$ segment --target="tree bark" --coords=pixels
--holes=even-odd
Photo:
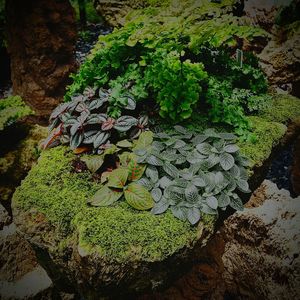
[[[69,73],[76,70],[76,63],[74,55],[75,51],[76,33],[76,26],[74,12],[68,0],[38,0],[40,1],[30,0],[26,1],[20,0],[6,0],[6,17],[8,44],[8,49],[11,59],[11,68],[13,88],[13,93],[21,96],[25,102],[31,106],[35,111],[37,116],[46,119],[57,104],[62,101],[66,85],[69,84]]]

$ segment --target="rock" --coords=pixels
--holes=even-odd
[[[270,84],[276,87],[276,89],[280,88],[284,92],[292,92],[294,88],[300,81],[300,40],[299,38],[300,34],[300,30],[298,27],[289,38],[286,33],[284,40],[278,40],[278,38],[274,37],[272,39],[264,49],[258,56],[260,61],[260,64],[267,77]],[[299,96],[297,93],[295,96]]]
[[[9,52],[11,59],[11,69],[14,94],[20,95],[24,101],[32,107],[38,115],[46,118],[62,99],[65,92],[66,85],[70,83],[69,74],[76,70],[75,57],[76,27],[74,14],[69,1],[49,1],[45,0],[39,1],[25,1],[9,0],[6,5],[7,25]]]
[[[274,24],[276,15],[278,11],[280,3],[268,0],[245,0],[244,3],[244,12],[246,16],[250,19],[253,25],[258,25],[264,29],[270,32],[271,32],[272,28]]]
[[[293,152],[293,163],[291,173],[291,179],[293,192],[298,196],[300,195],[300,136],[298,136],[295,142]]]
[[[4,226],[6,226],[10,224],[11,222],[11,218],[8,213],[6,209],[0,204],[0,230],[2,230]]]
[[[227,294],[238,297],[234,299],[299,299],[300,295],[300,259],[299,255],[300,239],[300,232],[299,228],[300,218],[300,198],[291,198],[288,191],[282,190],[278,190],[277,186],[269,181],[265,181],[264,186],[263,197],[265,200],[262,205],[251,208],[247,208],[242,212],[238,212],[232,215],[225,223],[224,231],[226,244],[223,257],[224,269],[223,278],[226,284]]]
[[[95,8],[99,14],[104,17],[105,21],[111,26],[116,27],[123,26],[125,23],[125,17],[128,13],[134,9],[144,8],[150,5],[153,6],[158,6],[165,3],[169,2],[168,0],[164,0],[160,2],[152,2],[145,0],[140,1],[130,0],[95,0],[94,3]]]
[[[25,176],[36,161],[39,155],[39,145],[43,139],[47,137],[48,132],[47,128],[37,125],[27,127],[22,125],[9,128],[2,137],[6,142],[6,148],[0,151],[5,153],[0,156],[0,201],[6,203],[10,200],[15,188]],[[12,135],[12,141],[9,140]]]
[[[4,226],[0,233],[0,298],[4,300],[9,299],[42,299],[42,297],[49,296],[52,292],[52,281],[42,267],[38,265],[35,255],[28,242],[18,235],[15,224],[13,223],[7,226]],[[45,299],[50,299],[50,297],[46,297]]]

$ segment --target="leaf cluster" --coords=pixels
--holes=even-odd
[[[92,198],[88,202],[94,206],[109,206],[113,204],[123,196],[128,204],[135,209],[140,210],[147,210],[152,208],[154,204],[152,197],[148,190],[137,182],[142,176],[145,170],[146,166],[145,164],[140,164],[137,162],[137,158],[135,154],[131,152],[123,152],[119,157],[119,167],[110,172],[106,172],[102,174],[102,178],[105,177],[106,184],[98,190]],[[139,139],[135,144],[134,149],[138,149],[145,146],[149,146],[152,141],[151,136],[152,132],[144,132],[139,138]],[[89,157],[85,161],[90,170],[94,171],[99,169],[104,160],[98,157],[93,158]],[[119,146],[127,148],[132,146],[127,141],[119,142]]]
[[[147,129],[148,120],[147,116],[140,116],[122,115],[116,118],[109,115],[111,106],[118,107],[120,112],[125,111],[129,113],[135,110],[136,106],[136,102],[130,94],[118,99],[117,103],[114,101],[110,91],[101,89],[97,90],[88,86],[82,94],[74,95],[72,101],[61,104],[54,110],[50,117],[50,134],[44,143],[44,148],[51,146],[59,141],[61,143],[69,143],[71,149],[76,149],[80,147],[84,149],[92,150],[99,154],[106,149],[111,147],[111,141],[116,142],[123,137],[127,137],[133,139],[139,136],[141,132]]]
[[[235,143],[236,136],[229,133],[218,133],[211,129],[206,130],[203,134],[198,134],[188,131],[184,127],[178,126],[174,126],[175,131],[168,134],[164,132],[155,134],[155,140],[150,147],[135,149],[134,153],[138,156],[137,163],[148,164],[144,175],[138,182],[150,191],[155,203],[151,213],[158,214],[164,213],[167,209],[171,210],[174,216],[182,220],[187,220],[192,224],[196,224],[200,219],[201,213],[210,214],[218,214],[218,209],[225,210],[228,205],[237,210],[243,210],[243,204],[236,191],[249,192],[249,187],[247,181],[247,172],[245,168],[249,162],[239,154],[239,149]]]
[[[215,3],[206,0],[198,1],[171,2],[170,6],[166,8],[149,8],[133,12],[127,18],[127,22],[123,28],[117,29],[111,34],[100,38],[90,58],[81,67],[78,73],[73,76],[74,81],[66,95],[66,100],[69,101],[74,93],[82,93],[87,86],[109,88],[115,96],[114,101],[117,107],[111,106],[110,111],[112,115],[119,115],[118,101],[129,91],[136,100],[146,102],[150,99],[154,99],[157,104],[160,116],[176,122],[187,119],[197,110],[207,110],[212,121],[219,122],[224,122],[233,126],[238,134],[250,128],[245,116],[249,109],[246,104],[252,101],[237,101],[233,104],[230,100],[236,91],[248,90],[252,94],[257,96],[266,92],[267,83],[262,73],[250,55],[244,55],[245,59],[242,68],[238,65],[233,57],[236,49],[242,47],[244,40],[252,41],[267,34],[262,30],[253,26],[244,25],[239,18],[231,14],[235,9],[236,1],[222,1]]]

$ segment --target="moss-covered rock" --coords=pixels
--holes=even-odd
[[[75,155],[65,147],[57,147],[43,152],[37,164],[32,168],[27,177],[16,191],[13,197],[13,209],[16,222],[21,230],[26,234],[37,249],[46,249],[52,259],[48,263],[55,264],[60,273],[76,286],[76,290],[92,300],[96,295],[123,294],[150,289],[157,285],[165,284],[176,274],[180,274],[183,265],[187,266],[196,258],[200,251],[214,231],[215,219],[211,217],[204,217],[197,227],[193,227],[188,224],[177,219],[169,212],[159,216],[155,216],[149,213],[133,210],[123,200],[113,207],[97,208],[88,206],[87,201],[99,188],[99,184],[93,181],[90,172],[75,173],[72,166]],[[259,116],[248,117],[252,124],[257,138],[255,142],[239,142],[242,153],[249,157],[252,162],[252,169],[262,166],[286,132],[286,125],[276,122],[271,122]],[[199,120],[199,128],[206,128],[208,124]]]
[[[12,124],[18,120],[33,113],[33,112],[22,100],[20,96],[10,96],[10,97],[3,99],[0,100],[0,131],[4,130],[4,128]]]
[[[178,220],[169,212],[160,216],[155,216],[147,212],[142,212],[131,209],[124,201],[114,207],[100,208],[90,207],[85,203],[95,192],[100,187],[91,180],[91,176],[88,172],[76,173],[72,171],[71,162],[75,158],[74,154],[64,147],[58,147],[43,152],[37,165],[32,168],[27,177],[16,191],[13,198],[13,205],[15,221],[23,231],[35,236],[35,243],[47,248],[51,256],[57,258],[57,264],[63,269],[66,276],[70,278],[76,278],[78,289],[85,294],[90,290],[96,294],[101,293],[106,294],[105,290],[112,285],[116,287],[116,292],[123,292],[119,289],[125,284],[129,286],[124,292],[141,290],[161,280],[163,284],[183,262],[191,261],[192,256],[186,254],[198,244],[198,249],[206,243],[206,238],[213,233],[214,223],[214,217],[205,217],[198,227],[191,227],[189,223]],[[174,265],[170,264],[169,270],[165,268],[161,271],[157,271],[157,264],[177,258],[180,257]],[[36,229],[32,233],[33,224],[42,220],[44,224],[42,232]],[[62,257],[71,251],[72,255],[66,263]],[[44,231],[46,224],[51,225],[51,234]],[[77,273],[82,267],[83,273]],[[50,242],[53,246],[48,248]]]

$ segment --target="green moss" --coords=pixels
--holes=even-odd
[[[251,142],[243,141],[239,141],[239,146],[242,154],[251,160],[251,166],[261,166],[265,160],[269,157],[272,151],[273,147],[277,145],[285,133],[287,129],[285,125],[280,123],[267,121],[259,117],[252,116],[248,118],[252,125],[254,133],[256,137],[256,141]]]
[[[290,95],[276,95],[275,97],[274,95],[272,102],[265,111],[261,112],[260,116],[266,120],[276,122],[287,124],[289,121],[293,121],[298,118],[300,118],[300,99],[297,98]]]
[[[0,100],[0,130],[2,130],[16,121],[21,118],[29,115],[33,113],[33,112],[22,100],[20,96],[10,96],[10,97],[3,99]]]
[[[196,240],[198,232],[196,228],[175,218],[170,212],[158,217],[146,212],[135,211],[128,207],[125,202],[121,202],[118,206],[106,208],[87,207],[86,200],[93,195],[100,186],[92,182],[90,173],[72,173],[71,161],[75,158],[73,154],[64,147],[57,147],[42,153],[38,165],[34,166],[25,180],[15,193],[13,197],[13,204],[23,210],[35,209],[45,214],[46,218],[57,228],[62,239],[68,238],[75,232],[79,231],[80,245],[86,249],[98,252],[108,259],[121,261],[140,258],[146,261],[160,260],[184,247],[190,245]],[[210,216],[205,219],[205,226],[213,227],[213,220]]]

